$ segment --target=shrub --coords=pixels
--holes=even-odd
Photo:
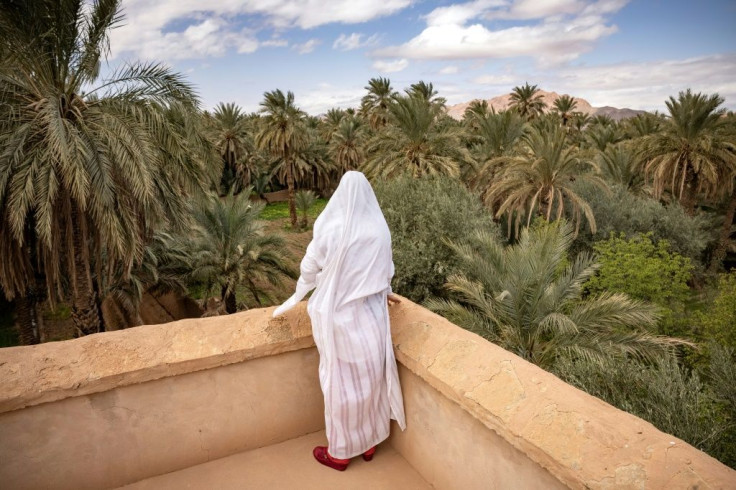
[[[718,290],[715,298],[704,311],[698,312],[696,314],[697,323],[702,327],[705,337],[732,348],[736,349],[736,270],[729,273],[720,275],[718,282]]]
[[[416,302],[421,302],[431,296],[445,297],[446,293],[443,287],[449,275],[455,272],[457,264],[454,253],[445,240],[459,241],[479,230],[498,235],[498,230],[490,214],[483,207],[479,198],[468,190],[459,181],[449,178],[435,178],[425,177],[417,179],[405,176],[394,179],[375,182],[374,189],[392,234],[393,255],[396,268],[393,284],[393,290]]]
[[[592,246],[597,253],[600,266],[599,272],[587,284],[587,290],[592,293],[611,292],[621,292],[637,299],[648,301],[663,307],[664,314],[660,324],[666,334],[684,334],[675,327],[683,315],[686,301],[689,297],[689,289],[687,283],[691,276],[692,267],[690,259],[670,250],[669,242],[663,239],[655,243],[652,239],[652,234],[639,235],[627,240],[624,233],[617,235],[611,233],[609,239],[597,242]]]
[[[736,463],[733,450],[734,428],[732,418],[725,406],[719,402],[712,389],[704,383],[697,371],[689,372],[678,365],[673,357],[668,356],[650,367],[632,360],[611,358],[603,362],[593,362],[580,359],[573,361],[568,358],[562,359],[556,364],[554,372],[567,382],[621,409],[649,421],[659,429],[680,438],[732,466]]]
[[[654,242],[664,239],[668,240],[673,251],[692,259],[694,266],[698,264],[709,241],[715,237],[711,223],[702,215],[688,216],[679,204],[673,203],[665,206],[653,198],[637,196],[618,186],[613,186],[611,194],[602,193],[594,187],[582,182],[576,182],[575,190],[591,207],[597,223],[597,235],[593,235],[587,227],[581,232],[576,241],[576,248],[590,248],[597,237],[608,237],[611,232],[622,233],[629,238],[639,234],[650,232]]]

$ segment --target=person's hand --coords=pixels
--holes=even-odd
[[[401,303],[401,299],[397,296],[392,293],[391,293],[387,295],[387,302],[389,306],[396,304]]]

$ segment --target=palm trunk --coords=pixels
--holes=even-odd
[[[47,297],[47,293],[45,281],[45,277],[40,273],[36,273],[35,277],[34,306],[34,315],[38,340],[41,344],[47,340],[43,317],[43,307],[46,303]]]
[[[727,246],[730,238],[733,223],[736,212],[736,186],[734,186],[729,202],[723,224],[722,226],[718,243],[712,255],[709,267],[709,272],[716,273],[721,266],[722,262],[726,255]]]
[[[99,332],[101,325],[101,313],[99,309],[95,290],[92,283],[90,266],[88,258],[89,245],[84,224],[84,215],[73,201],[72,206],[73,247],[74,275],[74,286],[72,290],[72,317],[76,330],[75,336],[82,336]]]
[[[229,314],[236,313],[237,309],[236,297],[233,291],[228,292],[227,286],[223,286],[221,292],[222,301],[225,305],[226,312]]]
[[[297,223],[297,215],[295,203],[295,186],[292,163],[291,158],[287,155],[285,159],[287,176],[288,197],[290,217],[291,224],[292,228],[295,228]]]
[[[685,211],[690,216],[694,216],[696,213],[697,199],[698,173],[692,173],[689,164],[686,167],[687,174],[685,184],[682,194],[681,203]]]
[[[16,304],[17,321],[19,329],[19,339],[22,345],[31,345],[39,343],[38,326],[36,322],[37,318],[36,308],[36,301],[35,297],[31,291],[27,291],[24,295],[18,297]]]

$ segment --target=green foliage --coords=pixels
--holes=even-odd
[[[615,353],[650,359],[659,357],[680,340],[650,335],[646,328],[656,323],[657,315],[652,305],[630,298],[624,294],[606,292],[597,296],[581,299],[582,288],[598,268],[589,254],[581,253],[566,267],[562,268],[574,235],[569,224],[554,223],[524,229],[517,244],[503,248],[495,238],[482,232],[453,246],[460,262],[460,272],[448,279],[447,288],[453,293],[451,300],[434,299],[426,302],[428,307],[445,315],[452,321],[481,335],[523,358],[548,370],[560,356],[598,360]]]
[[[594,247],[601,265],[597,275],[588,282],[587,289],[593,293],[608,291],[623,292],[633,297],[665,306],[686,301],[688,295],[687,282],[690,278],[692,267],[689,259],[671,251],[669,242],[665,240],[653,241],[651,234],[641,235],[629,239],[622,233],[617,236],[612,233],[608,239],[595,243]]]
[[[71,309],[68,304],[61,303],[57,303],[55,307],[44,312],[43,318],[46,320],[58,321],[65,320],[71,317]]]
[[[446,294],[443,287],[449,275],[456,271],[457,260],[445,240],[459,240],[476,231],[481,230],[494,235],[497,229],[491,217],[484,209],[478,197],[469,192],[463,185],[454,179],[425,177],[418,179],[405,176],[396,179],[375,182],[374,189],[392,234],[393,256],[396,269],[393,285],[393,290],[418,303],[431,296],[442,296]]]
[[[649,421],[659,429],[680,438],[732,466],[736,466],[736,453],[733,411],[721,403],[711,387],[706,384],[698,372],[689,372],[679,366],[674,358],[666,357],[651,365],[645,365],[629,359],[611,358],[598,362],[582,360],[561,359],[552,370],[565,381],[619,408]],[[736,380],[732,377],[728,380],[732,388],[736,384]],[[734,375],[732,366],[730,376]]]
[[[703,329],[706,337],[723,345],[726,345],[732,348],[736,348],[736,270],[729,273],[720,275],[718,283],[718,290],[717,295],[713,301],[707,307],[705,311],[697,312],[695,317],[697,322]]]
[[[612,232],[623,233],[629,238],[639,234],[651,232],[653,241],[665,239],[669,242],[672,250],[691,259],[694,265],[698,264],[712,234],[712,227],[707,219],[701,215],[689,216],[678,203],[671,203],[666,206],[654,199],[642,196],[637,196],[619,186],[612,186],[610,195],[603,194],[593,185],[580,181],[574,183],[574,189],[590,206],[596,218],[597,234],[592,234],[587,226],[576,239],[576,249],[591,249],[595,237],[608,237]]]
[[[650,234],[640,235],[627,239],[623,233],[617,236],[612,233],[609,239],[595,243],[593,247],[598,255],[601,270],[587,283],[587,290],[595,294],[607,291],[624,293],[634,298],[650,302],[663,307],[663,316],[660,326],[667,334],[683,334],[682,316],[689,293],[687,282],[691,278],[692,267],[690,259],[670,250],[669,242],[665,240],[653,241]]]

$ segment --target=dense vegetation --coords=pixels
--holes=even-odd
[[[139,309],[144,294],[172,291],[206,301],[216,296],[227,313],[276,301],[278,288],[296,273],[287,245],[299,231],[307,228],[346,170],[359,169],[371,178],[393,234],[396,271],[394,290],[439,311],[458,323],[619,407],[631,411],[736,467],[736,440],[736,277],[732,236],[736,201],[736,117],[722,108],[722,97],[684,91],[666,101],[667,114],[645,114],[623,121],[577,113],[575,99],[565,95],[546,108],[534,84],[513,88],[511,109],[498,113],[482,100],[471,103],[461,122],[450,118],[432,83],[418,82],[399,93],[385,77],[369,80],[360,108],[333,109],[321,118],[306,115],[291,92],[267,91],[258,113],[249,114],[230,102],[204,112],[188,80],[160,64],[131,63],[100,80],[110,30],[121,21],[119,0],[41,0],[0,4],[0,285],[15,314],[16,331],[0,326],[0,342],[32,344],[42,340],[48,311],[69,311],[78,336],[141,323]],[[259,203],[268,192],[287,189],[289,207]],[[276,231],[261,220],[288,216],[288,222]]]

